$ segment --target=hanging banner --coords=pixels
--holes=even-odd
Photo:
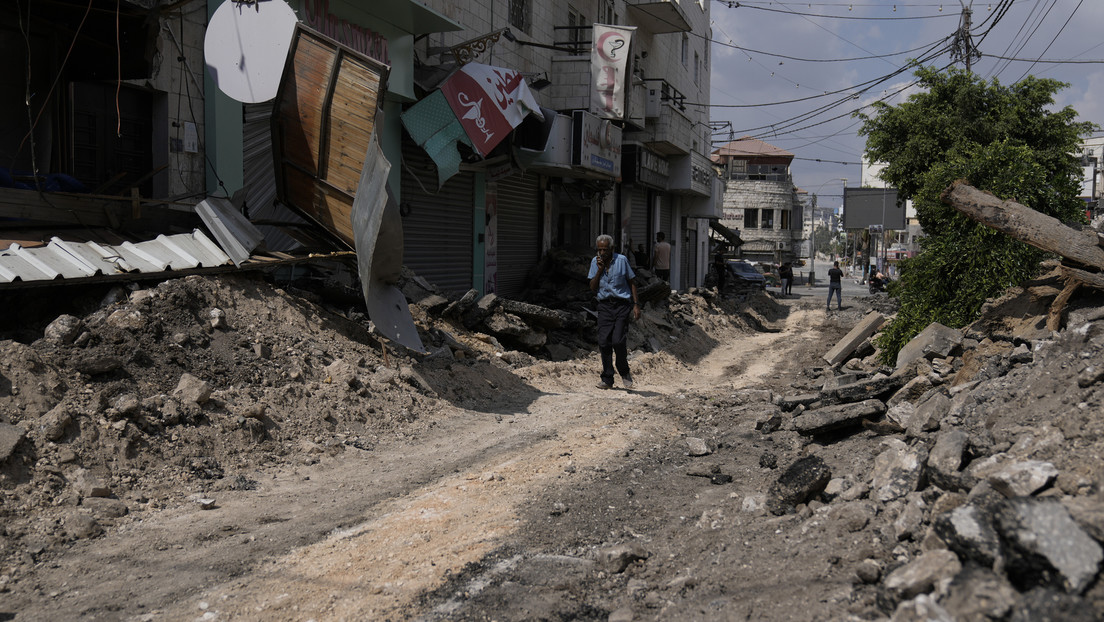
[[[605,119],[624,120],[626,105],[625,86],[632,33],[636,29],[632,27],[616,27],[594,23],[592,35],[593,44],[591,58],[594,95],[591,99],[591,113]]]
[[[512,70],[476,63],[468,63],[451,75],[441,87],[451,109],[460,122],[477,152],[484,157],[516,127],[529,113],[543,120],[539,105],[520,73]]]

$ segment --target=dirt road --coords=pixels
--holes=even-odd
[[[544,362],[519,372],[536,397],[503,395],[499,407],[477,410],[452,408],[436,411],[430,430],[414,439],[390,439],[371,449],[315,454],[310,464],[274,466],[261,470],[255,490],[220,490],[210,511],[194,504],[147,510],[101,538],[82,540],[3,594],[0,617],[19,620],[102,619],[188,620],[612,619],[703,619],[815,620],[871,605],[853,593],[851,565],[880,544],[849,542],[847,529],[810,530],[808,516],[771,517],[762,510],[761,496],[777,472],[772,469],[807,453],[805,443],[790,435],[762,436],[754,425],[773,409],[768,391],[783,392],[851,326],[861,311],[829,317],[815,304],[792,300],[767,333],[730,335],[693,364],[678,363],[660,352],[633,360],[637,386],[633,391],[594,389],[593,359],[576,368]],[[866,460],[842,443],[820,450],[827,461],[852,462]],[[686,437],[703,438],[713,453],[691,458]]]

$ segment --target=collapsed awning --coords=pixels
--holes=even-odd
[[[457,143],[466,144],[483,159],[530,114],[544,121],[544,114],[521,74],[513,70],[476,63],[468,63],[456,71],[441,85],[440,89],[411,107],[401,115],[400,119],[416,143],[426,150],[437,166],[440,185],[459,170],[460,157],[456,150]]]
[[[737,231],[735,231],[722,224],[717,220],[710,220],[709,223],[711,229],[719,234],[727,240],[733,247],[740,247],[744,242]]]

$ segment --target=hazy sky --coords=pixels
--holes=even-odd
[[[796,154],[792,169],[795,185],[819,196],[820,206],[838,206],[842,201],[842,178],[848,178],[847,186],[859,186],[863,141],[856,133],[860,123],[849,113],[880,98],[898,104],[912,91],[913,71],[903,70],[908,60],[936,54],[924,64],[941,68],[952,63],[947,47],[961,22],[963,4],[972,8],[973,43],[983,56],[972,63],[972,70],[982,77],[1010,85],[1028,74],[1068,82],[1070,86],[1057,94],[1057,106],[1071,105],[1082,119],[1104,126],[1104,0],[930,1],[797,2],[712,0],[713,40],[710,57],[712,121],[730,121],[734,138],[750,135]],[[713,138],[715,147],[729,139],[728,129]],[[1029,61],[1003,60],[995,57],[1025,59]]]

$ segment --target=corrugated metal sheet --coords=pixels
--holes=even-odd
[[[125,242],[119,245],[106,245],[93,242],[68,242],[55,237],[44,247],[26,248],[14,243],[6,250],[0,252],[0,283],[43,281],[132,273],[150,273],[222,266],[232,263],[230,258],[199,229],[189,234],[160,235],[156,239],[137,243]]]

